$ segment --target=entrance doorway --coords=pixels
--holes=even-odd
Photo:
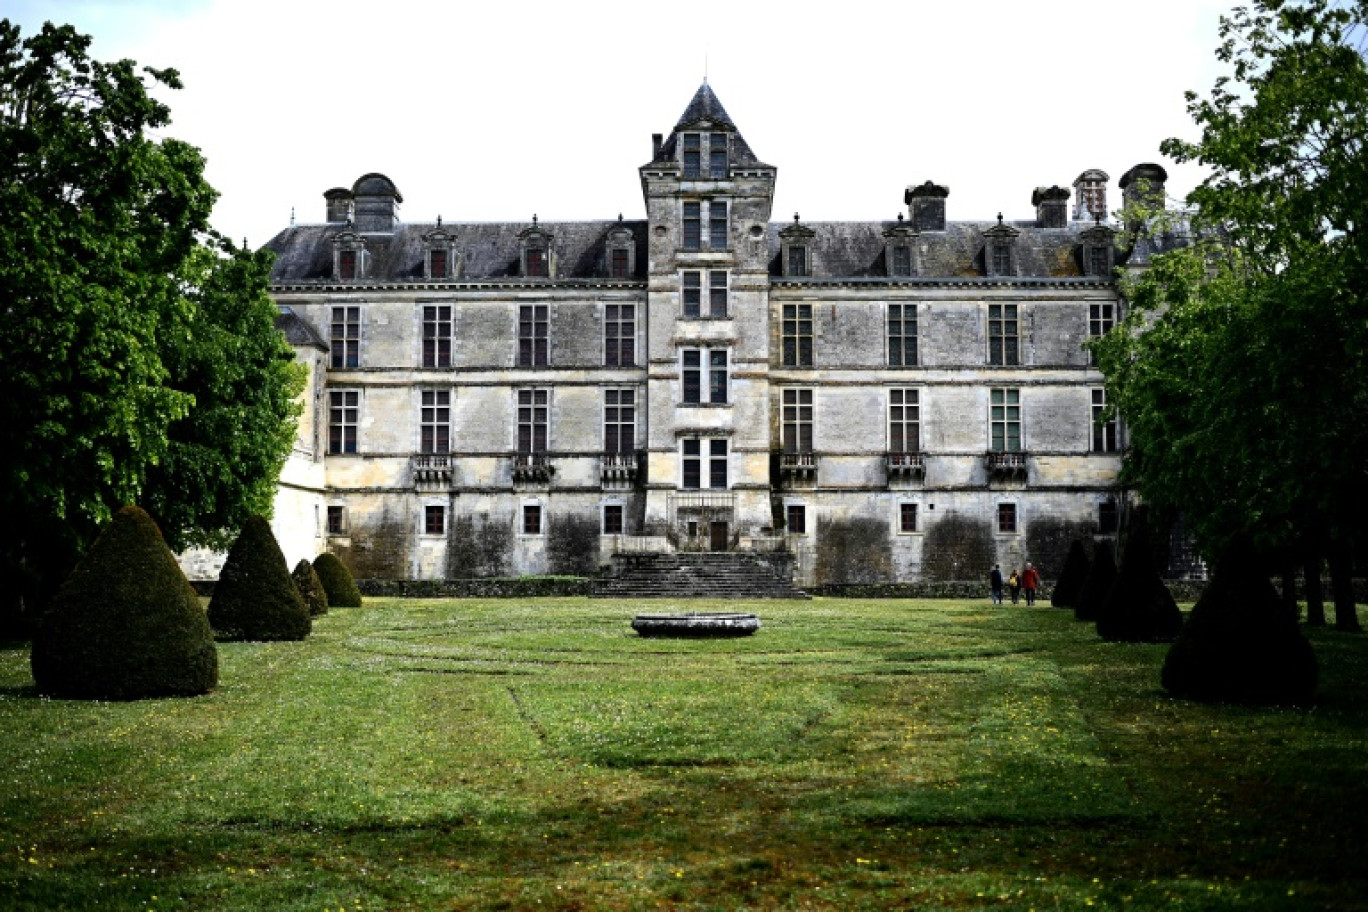
[[[722,521],[712,521],[709,527],[710,540],[709,549],[715,552],[729,550],[729,523]]]

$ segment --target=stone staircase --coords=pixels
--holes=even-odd
[[[806,599],[808,595],[792,583],[793,556],[787,554],[735,552],[684,552],[680,553],[621,553],[613,555],[611,574],[594,582],[591,595],[608,598],[687,598]]]

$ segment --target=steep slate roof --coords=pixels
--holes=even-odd
[[[813,278],[888,277],[884,231],[900,223],[885,220],[881,222],[802,222],[815,233],[808,243]],[[914,243],[920,252],[920,276],[937,278],[984,277],[984,231],[997,226],[997,221],[947,222],[945,231],[923,231]],[[1004,222],[1020,232],[1016,240],[1018,277],[1081,277],[1078,233],[1093,226],[1086,222],[1072,222],[1065,229],[1041,229],[1032,221]],[[770,275],[781,277],[779,232],[792,223],[769,224]]]
[[[710,87],[705,81],[696,92],[670,134],[663,144],[657,162],[673,161],[677,156],[678,135],[682,132],[687,132],[690,127],[705,121],[723,125],[729,128],[733,135],[730,153],[731,165],[770,167],[758,159]]]
[[[329,347],[312,325],[298,316],[290,307],[281,305],[275,321],[276,328],[283,333],[289,344],[295,347],[302,347],[311,346],[327,351]]]
[[[620,225],[632,231],[636,247],[636,280],[646,279],[646,224],[645,220],[582,222],[539,222],[538,227],[551,236],[550,247],[556,256],[556,279],[603,279],[608,275],[605,253],[608,233]],[[461,272],[453,281],[520,278],[520,233],[532,226],[527,222],[505,223],[443,223],[442,227],[453,239],[455,251],[462,259]],[[271,279],[276,284],[333,280],[333,238],[346,229],[340,224],[290,226],[265,245],[278,255]],[[437,227],[434,223],[397,225],[392,234],[364,234],[370,261],[363,280],[424,281],[424,259],[428,246],[423,237]]]

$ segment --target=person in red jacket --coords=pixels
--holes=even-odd
[[[1040,582],[1039,572],[1034,568],[1033,563],[1027,562],[1022,578],[1022,586],[1025,592],[1026,604],[1029,606],[1033,606],[1035,602],[1036,592]]]

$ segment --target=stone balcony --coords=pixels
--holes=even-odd
[[[628,489],[635,486],[639,473],[640,461],[635,451],[613,453],[602,453],[600,460],[600,473],[602,486],[607,489]]]
[[[817,454],[813,452],[785,452],[780,454],[780,472],[782,481],[786,487],[814,487],[817,482]]]
[[[918,481],[923,479],[925,474],[925,461],[924,454],[920,452],[901,452],[891,451],[886,453],[885,462],[887,477],[890,483],[901,481]]]
[[[451,490],[453,479],[453,458],[448,454],[428,454],[414,454],[411,458],[411,475],[415,489],[419,491],[442,491]]]
[[[997,480],[1024,480],[1028,472],[1027,453],[1022,451],[990,451],[985,454],[985,463],[990,479]]]
[[[514,485],[547,485],[555,472],[546,453],[536,453],[515,453],[512,473]]]

